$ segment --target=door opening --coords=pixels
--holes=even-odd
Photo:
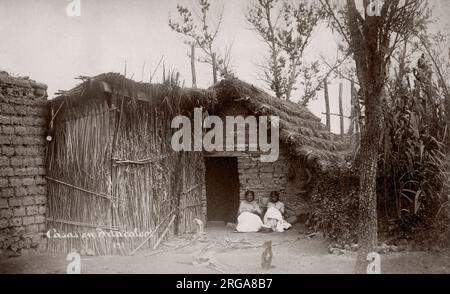
[[[237,163],[237,158],[233,157],[205,157],[206,175],[207,213],[207,221],[213,221],[236,222],[239,203],[239,183]]]

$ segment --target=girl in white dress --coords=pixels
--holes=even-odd
[[[268,203],[268,207],[264,217],[264,226],[272,228],[272,230],[278,232],[282,232],[290,228],[292,224],[290,224],[284,220],[285,205],[279,199],[279,194],[276,190],[270,193],[270,202]]]
[[[263,225],[261,218],[262,213],[258,203],[254,200],[255,196],[253,191],[247,191],[245,194],[245,200],[240,203],[238,214],[238,223],[236,229],[239,232],[256,232],[260,231]]]

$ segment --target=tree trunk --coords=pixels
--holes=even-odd
[[[445,100],[445,104],[447,116],[447,125],[450,126],[450,95],[446,95]],[[450,151],[450,136],[446,136],[447,145],[446,149],[448,154]]]
[[[365,123],[361,138],[360,148],[356,162],[357,171],[360,178],[359,193],[359,219],[357,232],[358,236],[359,249],[355,266],[355,273],[361,274],[367,273],[368,259],[368,253],[375,252],[378,239],[377,232],[377,201],[376,188],[377,168],[380,138],[382,133],[381,128],[382,115],[381,108],[382,94],[386,76],[386,55],[389,45],[381,27],[383,23],[379,17],[370,17],[365,10],[365,17],[362,21],[354,0],[347,0],[347,12],[348,24],[358,79],[365,104]],[[363,0],[364,7],[368,6],[370,0]]]
[[[286,100],[289,101],[291,100],[291,95],[296,79],[297,63],[298,61],[296,60],[291,62],[294,64],[291,64],[291,73],[288,80],[288,85],[286,91]]]
[[[283,96],[281,87],[280,78],[280,69],[278,65],[278,57],[275,50],[277,49],[272,49],[272,55],[271,53],[272,58],[273,68],[272,67],[273,77],[273,89],[277,98],[282,99]],[[272,45],[275,46],[277,45]]]
[[[276,42],[275,30],[272,23],[271,16],[271,6],[269,2],[263,6],[265,10],[265,15],[268,26],[268,32],[270,36],[271,44],[270,42],[271,58],[272,63],[269,67],[273,74],[273,89],[277,98],[281,99],[283,95],[282,92],[280,80],[280,69],[278,63],[277,43]]]
[[[359,274],[366,274],[368,264],[367,259],[368,254],[375,251],[377,244],[377,209],[376,180],[377,170],[378,148],[377,144],[371,144],[370,140],[363,139],[364,144],[361,145],[361,157],[366,159],[361,162],[359,167],[360,177],[359,208],[359,212],[358,241],[360,248],[357,255],[357,259],[355,268],[355,272]]]
[[[359,207],[358,212],[359,217],[358,230],[358,237],[359,249],[354,273],[363,274],[367,273],[368,260],[367,259],[369,253],[376,252],[377,241],[378,239],[377,233],[378,229],[377,216],[377,198],[376,191],[377,169],[379,150],[379,144],[382,133],[381,124],[381,95],[382,89],[376,88],[372,85],[369,90],[365,92],[366,97],[371,97],[371,99],[365,99],[368,103],[366,111],[366,125],[361,140],[360,152],[357,159],[358,174],[360,175]]]

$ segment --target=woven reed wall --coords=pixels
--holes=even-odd
[[[55,121],[53,141],[50,145],[49,174],[49,203],[48,226],[54,228],[63,234],[78,232],[78,236],[74,238],[49,238],[49,247],[50,251],[67,252],[74,249],[90,251],[97,255],[120,254],[129,254],[146,240],[147,235],[153,236],[141,247],[145,249],[154,248],[175,215],[175,220],[162,240],[167,239],[175,233],[184,233],[194,230],[192,220],[196,217],[204,220],[205,212],[204,165],[201,153],[188,153],[174,152],[170,145],[171,137],[174,131],[170,127],[172,114],[162,108],[113,95],[108,104],[105,99],[94,99],[90,102],[73,107],[62,104],[64,109]]]

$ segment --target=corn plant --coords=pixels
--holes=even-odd
[[[389,91],[384,106],[383,111],[385,118],[385,133],[382,154],[380,161],[380,174],[384,175],[384,185],[388,185],[390,189],[385,189],[384,199],[392,209],[385,211],[397,231],[408,234],[414,234],[420,232],[431,232],[429,228],[436,228],[437,223],[447,225],[447,214],[448,197],[445,190],[447,178],[446,171],[445,141],[447,126],[444,99],[439,95],[438,86],[431,79],[431,73],[418,66],[414,73],[413,84],[406,76],[407,82],[403,79],[396,79],[390,83]]]

